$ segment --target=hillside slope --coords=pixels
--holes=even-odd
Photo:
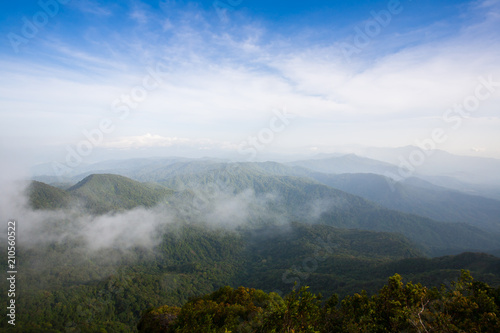
[[[147,184],[138,182],[122,176],[107,174],[100,175],[90,175],[72,187],[67,191],[81,200],[84,204],[85,208],[94,213],[98,214],[116,210],[125,210],[134,208],[139,206],[148,207],[152,207],[172,196],[173,191],[162,186],[154,184]]]
[[[226,285],[237,287],[241,285],[288,294],[296,283],[311,286],[311,291],[320,292],[327,296],[333,292],[346,295],[365,289],[373,293],[384,284],[388,276],[399,273],[415,282],[425,282],[429,286],[439,286],[455,279],[460,275],[460,269],[470,269],[476,278],[498,287],[500,259],[482,254],[467,254],[430,259],[420,257],[421,253],[404,237],[390,233],[338,229],[330,226],[299,223],[270,227],[230,230],[199,224],[181,222],[177,224],[166,224],[161,234],[161,242],[154,249],[131,248],[126,253],[112,247],[98,252],[88,252],[77,239],[38,245],[32,248],[20,248],[23,262],[23,274],[18,276],[17,284],[24,291],[16,298],[16,306],[24,310],[16,314],[16,328],[18,332],[41,331],[66,331],[68,327],[90,332],[105,331],[133,332],[144,310],[166,304],[181,305],[193,297],[208,293]],[[0,322],[0,327],[7,327],[6,316]],[[5,278],[2,287],[8,287]]]
[[[44,209],[51,210],[64,208],[68,208],[72,202],[73,198],[70,193],[60,189],[41,182],[36,181],[32,181],[27,189],[28,201],[31,207],[35,209]]]
[[[420,245],[431,254],[437,255],[479,250],[489,250],[498,248],[500,240],[496,235],[462,223],[442,223],[427,218],[388,209],[359,197],[319,183],[309,178],[286,176],[273,176],[263,171],[244,164],[225,164],[220,167],[206,172],[183,174],[172,177],[161,182],[164,186],[178,190],[195,189],[199,192],[207,192],[211,193],[224,189],[238,193],[248,190],[252,191],[258,196],[272,198],[260,203],[259,211],[264,211],[270,219],[283,218],[289,221],[297,220],[325,224],[341,228],[355,228],[366,230],[392,232],[403,234],[411,240]]]
[[[117,175],[105,174],[94,174],[85,178],[73,186],[66,190],[61,189],[33,180],[28,189],[28,193],[30,205],[36,209],[52,209],[67,208],[74,204],[78,203],[82,206],[86,213],[98,214],[102,214],[114,211],[119,211],[128,210],[139,206],[148,207],[152,207],[160,203],[165,203],[168,198],[172,197],[174,191],[157,184],[145,183],[141,183],[125,177]]]
[[[395,165],[364,157],[362,157],[352,154],[330,157],[297,161],[288,163],[288,165],[297,166],[309,169],[318,172],[333,174],[352,173],[373,173],[377,174],[396,173],[399,168]]]
[[[435,186],[415,186],[402,182],[394,182],[383,176],[372,174],[352,174],[332,175],[316,173],[311,175],[311,177],[324,184],[370,200],[391,209],[427,217],[435,220],[449,222],[464,222],[488,231],[500,233],[500,201],[462,193]]]

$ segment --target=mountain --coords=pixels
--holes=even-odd
[[[425,283],[430,287],[448,283],[459,277],[461,269],[469,269],[476,279],[500,286],[500,259],[482,254],[464,254],[430,259],[421,257],[422,253],[400,234],[340,229],[329,226],[298,223],[268,227],[248,227],[231,230],[195,223],[165,223],[159,233],[161,242],[152,249],[136,247],[124,252],[119,249],[110,248],[90,253],[78,239],[67,238],[62,242],[55,241],[20,248],[23,260],[23,272],[16,281],[23,292],[16,297],[16,307],[24,309],[16,314],[16,327],[19,332],[40,331],[66,331],[70,329],[93,332],[106,331],[134,332],[139,319],[145,310],[163,305],[180,305],[197,296],[212,292],[225,285],[236,287],[244,285],[250,288],[260,288],[267,292],[274,291],[284,295],[290,293],[296,282],[301,286],[310,286],[312,292],[320,292],[327,297],[333,292],[344,296],[364,289],[371,293],[376,291],[384,285],[388,276],[400,272],[405,279]],[[8,327],[3,317],[0,327]],[[5,278],[2,287],[8,288]],[[6,301],[6,294],[1,296]]]
[[[353,154],[348,154],[348,155],[328,157],[297,161],[288,163],[287,165],[298,166],[319,172],[335,174],[350,173],[373,173],[377,174],[396,173],[398,168],[395,165],[376,160],[358,156]]]
[[[27,193],[29,194],[29,205],[35,209],[46,209],[51,210],[64,208],[68,208],[72,200],[71,194],[65,191],[60,189],[41,182],[36,181],[32,181],[27,189]]]
[[[302,221],[325,224],[341,228],[354,228],[365,230],[401,233],[420,246],[429,254],[438,255],[480,250],[487,251],[500,247],[500,240],[496,235],[463,223],[441,223],[432,219],[388,209],[355,195],[327,186],[307,177],[287,176],[285,174],[310,174],[310,171],[297,167],[291,167],[272,162],[264,163],[223,163],[216,161],[190,161],[172,163],[164,167],[149,169],[140,176],[144,179],[157,180],[157,185],[144,184],[122,176],[112,175],[90,175],[67,191],[82,201],[85,208],[96,215],[115,210],[124,210],[139,206],[151,207],[168,197],[172,208],[180,207],[190,215],[205,216],[231,224],[251,223],[258,224],[281,223],[285,221]],[[178,191],[172,197],[172,190]],[[421,208],[429,209],[423,203]]]
[[[423,256],[422,252],[404,237],[398,234],[391,233],[341,229],[325,225],[312,225],[300,223],[286,225],[251,229],[243,232],[243,239],[247,239],[246,250],[248,263],[244,265],[245,269],[242,281],[253,287],[283,293],[290,292],[296,281],[300,286],[307,285],[326,294],[350,292],[356,289],[355,285],[367,280],[366,272],[383,263],[387,263],[406,258],[415,258]]]
[[[462,192],[462,193],[490,198],[496,200],[500,200],[500,185],[493,183],[477,184],[473,184],[465,180],[459,180],[455,178],[446,176],[419,175],[418,177],[423,180],[427,181],[438,186]]]
[[[475,278],[500,287],[500,259],[477,251],[489,251],[498,254],[500,238],[494,231],[480,229],[494,226],[495,202],[451,191],[419,178],[408,178],[398,184],[376,174],[327,174],[309,169],[302,165],[269,162],[257,163],[234,163],[213,159],[190,160],[173,158],[116,161],[84,166],[69,178],[74,184],[65,190],[37,182],[32,183],[29,190],[31,204],[42,209],[59,209],[79,203],[84,209],[71,217],[67,214],[48,214],[50,221],[37,221],[36,229],[44,232],[36,243],[19,243],[17,251],[24,272],[15,278],[20,291],[16,296],[16,328],[19,332],[42,331],[135,332],[141,315],[149,309],[164,305],[177,306],[227,285],[234,287],[243,285],[285,295],[290,293],[294,286],[310,286],[311,291],[344,296],[365,290],[372,294],[385,284],[388,277],[398,273],[406,280],[438,287],[458,278],[462,269],[469,269]],[[386,170],[391,166],[354,156],[327,156],[317,165],[341,171],[358,164],[358,170]],[[139,206],[156,208],[137,215],[122,212]],[[409,212],[451,218],[453,223],[441,222]],[[7,257],[7,241],[0,238],[0,246]],[[5,316],[0,321],[0,328],[9,327]],[[113,233],[114,229],[125,225],[124,232]],[[9,282],[5,279],[0,283],[7,291]],[[8,302],[5,294],[0,297],[1,302]],[[403,212],[385,207],[392,205]],[[103,174],[95,174],[94,166]],[[93,241],[100,246],[89,246]]]
[[[462,156],[449,153],[442,150],[435,149],[427,151],[423,151],[420,147],[414,146],[407,146],[396,148],[368,148],[358,152],[362,156],[381,161],[395,165],[399,167],[405,159],[407,164],[413,154],[415,156],[423,154],[424,158],[423,162],[414,166],[416,175],[439,176],[445,176],[454,178],[465,183],[480,184],[495,184],[500,186],[500,175],[497,170],[500,170],[500,159],[466,156]]]
[[[356,155],[352,154],[340,156],[336,154],[328,155],[321,154],[312,159],[295,161],[287,164],[305,167],[316,172],[337,174],[346,173],[370,173],[382,175],[397,180],[405,180],[414,177],[428,181],[436,185],[463,192],[467,194],[477,195],[500,200],[500,176],[497,171],[500,167],[500,160],[498,159],[456,155],[440,150],[425,151],[415,145],[396,148],[362,148],[354,149]]]
[[[94,174],[85,178],[73,186],[66,190],[60,189],[38,181],[32,181],[27,190],[31,207],[38,209],[53,209],[68,208],[78,203],[84,208],[86,212],[94,214],[102,214],[114,211],[127,210],[140,206],[147,207],[152,207],[160,203],[165,203],[167,199],[173,196],[174,192],[158,184],[150,183],[141,183],[119,175],[103,174],[100,175]]]
[[[309,178],[288,176],[274,176],[253,165],[235,163],[222,165],[218,168],[205,172],[182,174],[166,179],[160,183],[175,190],[195,189],[202,192],[212,193],[221,189],[228,189],[236,194],[250,189],[257,196],[264,199],[266,195],[271,195],[272,199],[258,201],[252,210],[255,218],[275,220],[300,221],[325,224],[341,228],[355,228],[363,230],[381,231],[401,233],[434,255],[479,250],[485,251],[497,248],[500,240],[496,235],[463,223],[442,223],[423,217],[387,209],[360,197],[322,184]]]
[[[117,175],[105,174],[94,174],[87,177],[72,187],[66,190],[81,201],[87,209],[93,213],[100,214],[110,211],[131,209],[139,206],[148,207],[152,207],[161,202],[166,202],[165,200],[173,195],[173,191],[157,184],[149,184],[141,183],[125,177]]]
[[[54,174],[51,164],[42,164],[34,166],[31,171],[34,179],[46,182],[64,182],[78,180],[92,174],[119,174],[133,179],[142,181],[141,174],[154,174],[156,170],[161,170],[167,168],[173,164],[177,164],[182,165],[191,162],[196,162],[199,166],[203,163],[208,165],[212,163],[228,162],[218,159],[207,158],[203,159],[197,159],[178,157],[160,158],[151,157],[153,158],[139,158],[116,160],[109,160],[88,164],[82,164],[72,169],[70,173],[59,175]]]
[[[413,178],[403,182],[395,182],[383,176],[372,174],[352,174],[332,175],[316,173],[310,176],[316,180],[327,185],[362,197],[388,208],[408,213],[421,215],[435,220],[449,222],[463,222],[485,230],[500,233],[500,201],[462,193],[433,185],[424,181]]]

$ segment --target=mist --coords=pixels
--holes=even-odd
[[[252,224],[284,224],[290,222],[289,215],[281,207],[281,197],[274,193],[257,194],[251,189],[237,191],[223,183],[217,183],[206,186],[196,185],[176,192],[175,196],[168,201],[151,208],[139,207],[127,211],[113,212],[101,215],[93,215],[85,211],[83,206],[76,201],[69,208],[54,210],[31,209],[29,202],[29,181],[23,180],[2,181],[4,192],[1,203],[1,217],[4,221],[15,219],[17,223],[18,245],[28,249],[53,244],[66,244],[71,243],[87,255],[97,255],[100,251],[113,249],[124,255],[137,247],[153,251],[162,241],[161,235],[167,232],[171,232],[186,223],[203,225],[208,228],[222,228],[233,231],[242,226]]]

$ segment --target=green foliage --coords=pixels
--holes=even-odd
[[[261,326],[264,319],[262,315],[268,310],[280,307],[282,300],[277,294],[267,294],[260,290],[246,288],[240,287],[236,289],[226,286],[209,295],[191,300],[181,308],[179,315],[168,332],[230,332],[252,332],[253,328]]]
[[[72,199],[70,194],[65,191],[38,181],[32,181],[30,185],[27,190],[29,195],[28,197],[30,206],[35,209],[44,209],[49,210],[60,209],[69,207]]]
[[[171,310],[163,311],[164,307],[147,312],[141,321],[150,320],[165,320],[160,316],[153,317],[151,313],[168,313],[168,324],[163,332],[292,332],[300,333],[349,332],[498,332],[500,328],[500,314],[499,305],[496,301],[496,291],[483,282],[474,281],[468,271],[463,271],[459,280],[453,283],[452,288],[430,289],[419,284],[408,283],[404,284],[400,275],[396,274],[389,278],[388,283],[376,294],[369,296],[365,291],[346,297],[338,306],[338,298],[334,295],[325,302],[321,302],[321,296],[313,294],[305,287],[293,291],[283,300],[274,294],[241,287],[235,290],[229,287],[224,287],[213,293],[193,300],[185,304],[180,310],[176,309],[177,317]],[[140,332],[152,332],[147,330],[139,324]]]
[[[68,208],[73,204],[79,203],[88,212],[94,214],[103,214],[111,212],[127,210],[140,206],[148,208],[161,203],[167,203],[167,199],[171,197],[175,192],[158,184],[145,183],[141,183],[122,176],[105,174],[95,174],[87,177],[67,190],[63,190],[37,181],[33,181],[28,188],[29,198],[29,202],[32,207],[36,209],[53,209]]]
[[[275,201],[254,209],[265,209],[269,216],[279,216],[291,221],[298,220],[305,222],[326,224],[339,228],[356,229],[399,233],[420,246],[420,249],[433,256],[462,252],[474,249],[486,249],[490,250],[500,248],[500,241],[496,235],[463,223],[443,223],[415,215],[419,212],[415,210],[404,213],[385,208],[366,200],[359,196],[350,194],[335,188],[321,184],[307,176],[308,172],[298,172],[300,177],[290,175],[292,171],[284,170],[283,166],[272,164],[239,163],[227,164],[217,164],[203,165],[198,168],[191,163],[186,173],[181,166],[164,179],[158,180],[161,184],[177,190],[195,188],[207,191],[229,189],[237,193],[250,189],[257,195],[271,193],[278,195]],[[489,221],[495,214],[494,204],[488,202]],[[453,222],[462,222],[462,218]],[[480,212],[475,213],[480,216]]]
[[[171,325],[172,325],[179,315],[181,309],[178,307],[174,307],[165,305],[158,308],[154,308],[147,311],[145,313],[141,318],[137,326],[137,328],[140,332],[157,333],[165,332],[171,329]]]
[[[112,211],[132,209],[139,206],[148,207],[152,207],[162,202],[166,202],[166,199],[172,195],[173,191],[157,184],[151,184],[141,183],[122,176],[105,174],[101,175],[90,175],[68,190],[72,195],[82,201],[87,211],[96,214],[103,214]]]
[[[18,313],[16,328],[21,332],[37,329],[53,329],[57,331],[65,331],[72,327],[83,332],[94,332],[104,328],[109,332],[128,332],[133,331],[144,310],[164,304],[182,304],[191,297],[210,292],[222,285],[235,283],[236,276],[241,269],[241,264],[238,259],[243,248],[241,240],[235,232],[196,225],[169,225],[169,230],[164,230],[165,234],[162,242],[155,248],[149,250],[142,248],[133,248],[126,253],[119,250],[108,249],[90,254],[79,241],[68,241],[64,244],[58,243],[38,246],[34,249],[20,248],[18,259],[22,264],[23,274],[18,275],[17,285],[20,291],[16,300],[18,307],[24,309]],[[8,327],[5,316],[2,320],[0,327]]]
[[[431,287],[456,279],[461,269],[470,269],[477,278],[496,287],[500,285],[500,259],[487,255],[470,253],[431,259],[422,256],[427,253],[493,246],[499,240],[472,227],[456,224],[450,225],[382,208],[363,199],[303,178],[286,176],[286,171],[276,165],[239,164],[219,166],[207,162],[200,171],[198,167],[172,165],[163,183],[177,189],[189,189],[176,193],[158,184],[147,184],[112,175],[92,175],[65,192],[41,183],[32,183],[31,204],[40,209],[55,209],[69,206],[72,200],[79,200],[85,208],[95,214],[120,211],[139,206],[150,207],[169,200],[169,207],[182,210],[186,201],[199,199],[188,185],[194,183],[197,191],[228,189],[231,196],[251,188],[257,196],[275,192],[277,200],[259,200],[251,206],[250,223],[230,231],[193,222],[203,220],[203,216],[168,225],[158,232],[159,244],[152,249],[135,247],[125,252],[115,248],[89,253],[77,238],[64,237],[74,216],[68,213],[63,221],[50,223],[48,233],[66,240],[18,248],[18,259],[23,269],[18,279],[19,295],[18,331],[27,333],[31,330],[97,332],[134,332],[144,310],[148,309],[139,327],[145,331],[170,329],[180,323],[173,320],[179,317],[208,331],[281,332],[285,326],[288,331],[303,332],[411,330],[440,329],[451,321],[457,327],[467,327],[473,331],[476,324],[495,325],[500,291],[473,281],[459,283],[453,291],[428,289],[419,285],[405,284],[395,275],[383,289],[386,277],[398,272],[404,277]],[[240,298],[232,297],[237,290],[224,289],[212,297],[199,297],[226,285],[234,287],[242,285],[286,295],[295,283],[297,288],[283,299],[276,295],[244,289]],[[293,219],[307,223],[275,224],[274,219]],[[338,294],[321,303],[318,291],[325,295]],[[174,306],[189,304],[183,312]],[[470,318],[470,323],[460,321],[461,315]],[[280,176],[266,174],[267,167]],[[1,328],[7,327],[5,316],[0,323]],[[188,176],[185,167],[193,171]]]
[[[161,242],[152,249],[136,247],[124,252],[118,249],[108,249],[89,253],[78,240],[70,240],[28,248],[20,247],[17,256],[23,271],[18,276],[17,285],[20,291],[16,301],[19,307],[17,326],[19,333],[40,330],[95,332],[104,329],[109,332],[129,332],[134,331],[144,311],[166,305],[170,306],[152,313],[142,321],[146,330],[172,324],[176,306],[190,301],[192,311],[204,314],[196,318],[200,320],[213,313],[223,314],[221,321],[211,329],[241,327],[241,332],[252,332],[263,327],[261,332],[279,332],[285,318],[290,329],[309,331],[319,330],[317,324],[306,324],[314,320],[335,332],[336,327],[355,327],[369,331],[374,327],[385,326],[404,327],[400,317],[409,316],[417,321],[420,303],[406,289],[420,291],[417,287],[401,286],[397,279],[391,280],[390,287],[374,299],[370,295],[383,287],[387,276],[399,271],[403,277],[432,287],[458,278],[461,268],[470,269],[481,281],[500,287],[500,259],[484,254],[465,253],[460,255],[429,259],[422,257],[403,236],[386,233],[339,229],[330,226],[295,223],[288,225],[263,228],[243,228],[233,231],[192,223],[169,224],[162,232]],[[225,288],[210,297],[199,297],[227,285],[234,287],[244,285],[269,292],[282,290],[283,299],[274,293],[264,295],[256,291],[245,291],[249,298],[235,296],[238,292]],[[499,305],[500,291],[474,282],[477,290],[487,290],[487,300],[477,292],[482,308],[489,309],[489,298]],[[375,320],[359,309],[379,308],[384,310],[385,320]],[[394,302],[415,304],[411,311],[400,314]],[[444,306],[439,297],[428,293],[433,299],[427,306]],[[335,296],[323,301],[316,293],[327,295],[337,294],[345,300],[339,303]],[[349,320],[337,309],[346,303],[345,311],[353,314]],[[251,303],[264,311],[248,312]],[[5,316],[0,323],[0,328],[8,327]],[[220,307],[221,301],[232,306]],[[458,316],[463,310],[453,308]],[[294,283],[298,282],[295,291],[291,293]],[[298,316],[304,309],[308,309],[306,314]],[[205,313],[205,307],[212,309]]]
[[[158,183],[140,183],[126,177],[108,174],[88,176],[67,191],[72,199],[77,198],[86,210],[94,214],[99,214],[130,209],[138,206],[149,207],[169,201],[172,207],[181,207],[187,202],[192,203],[190,210],[197,205],[195,193],[200,193],[210,199],[217,193],[226,191],[231,194],[237,194],[249,190],[263,200],[254,203],[249,202],[249,211],[248,222],[259,225],[273,223],[277,220],[300,221],[318,224],[323,224],[341,228],[399,233],[419,246],[421,251],[434,256],[468,251],[472,249],[491,250],[500,248],[500,241],[498,236],[467,224],[459,223],[443,223],[419,216],[387,209],[362,198],[319,183],[311,178],[291,176],[284,166],[273,164],[232,163],[199,163],[177,163],[159,171],[141,170],[139,178]],[[45,203],[39,195],[36,201],[38,206],[54,207],[54,203]],[[488,213],[495,215],[494,205],[489,203]],[[272,200],[265,199],[270,193],[274,196]],[[176,194],[168,188],[178,190]]]
[[[266,320],[262,325],[266,332],[304,332],[311,333],[318,332],[321,314],[321,305],[320,301],[321,297],[314,294],[308,291],[308,287],[301,287],[299,290],[295,289],[288,295],[287,295],[284,300],[285,305],[272,311],[269,316],[265,316]]]

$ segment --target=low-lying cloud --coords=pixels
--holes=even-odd
[[[281,208],[279,196],[274,194],[257,194],[251,189],[237,191],[226,185],[209,184],[179,191],[169,201],[152,208],[138,207],[127,211],[113,212],[102,215],[92,215],[86,212],[82,206],[75,203],[72,207],[58,210],[35,210],[30,207],[27,195],[29,181],[17,181],[3,184],[2,188],[7,189],[2,197],[1,206],[1,219],[6,222],[10,219],[16,219],[18,228],[17,232],[19,245],[30,249],[43,244],[74,242],[92,253],[105,249],[117,249],[125,251],[138,247],[152,249],[159,244],[163,233],[183,223],[199,223],[211,228],[223,228],[231,230],[246,224],[266,222],[275,223],[285,223],[288,217]]]

